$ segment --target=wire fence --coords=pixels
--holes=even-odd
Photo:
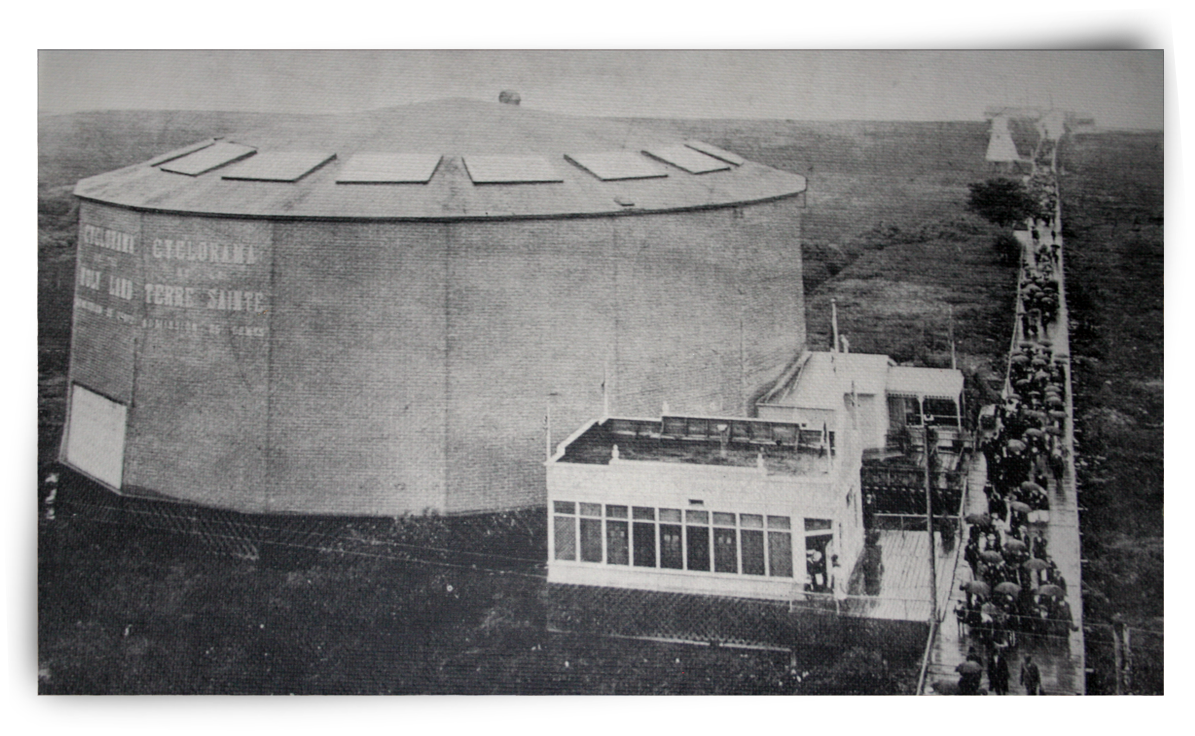
[[[1155,630],[1124,626],[1118,642],[1115,626],[1106,624],[1087,624],[1084,628],[1085,639],[1088,694],[1105,695],[1164,695],[1164,632]]]
[[[751,648],[793,650],[811,647],[845,648],[850,647],[871,648],[915,663],[929,628],[929,603],[924,601],[858,596],[837,597],[817,594],[789,600],[765,600],[621,588],[549,583],[544,590],[549,629],[554,632]]]
[[[391,518],[353,518],[298,515],[276,516],[253,515],[166,501],[118,496],[80,482],[71,484],[57,504],[56,514],[77,517],[99,524],[121,526],[175,534],[195,540],[207,551],[255,562],[300,553],[364,557],[543,579],[546,574],[546,515],[543,508],[470,516],[415,516]]]

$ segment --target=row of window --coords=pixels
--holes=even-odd
[[[554,505],[554,559],[641,567],[793,578],[791,518],[787,516],[709,512],[705,510],[637,507],[556,501]]]

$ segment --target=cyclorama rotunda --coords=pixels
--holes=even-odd
[[[556,426],[575,427],[599,412],[605,392],[613,412],[643,417],[667,400],[681,413],[741,415],[805,343],[800,237],[803,177],[746,160],[730,151],[639,123],[548,114],[508,104],[450,100],[349,115],[293,117],[80,181],[80,230],[67,423],[60,457],[67,465],[120,494],[171,499],[244,512],[368,515],[483,512],[544,504],[544,410]]]

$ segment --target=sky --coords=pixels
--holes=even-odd
[[[41,50],[38,54],[38,112],[52,114],[111,109],[169,109],[331,113],[356,111],[450,97],[494,99],[503,88],[518,91],[525,107],[581,115],[666,117],[909,120],[980,120],[989,105],[1053,107],[1093,114],[1100,128],[1164,128],[1163,52],[1150,50],[770,51],[247,51]]]

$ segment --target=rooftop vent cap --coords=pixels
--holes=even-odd
[[[499,103],[517,106],[521,104],[521,97],[518,92],[511,90],[504,90],[499,93]]]

